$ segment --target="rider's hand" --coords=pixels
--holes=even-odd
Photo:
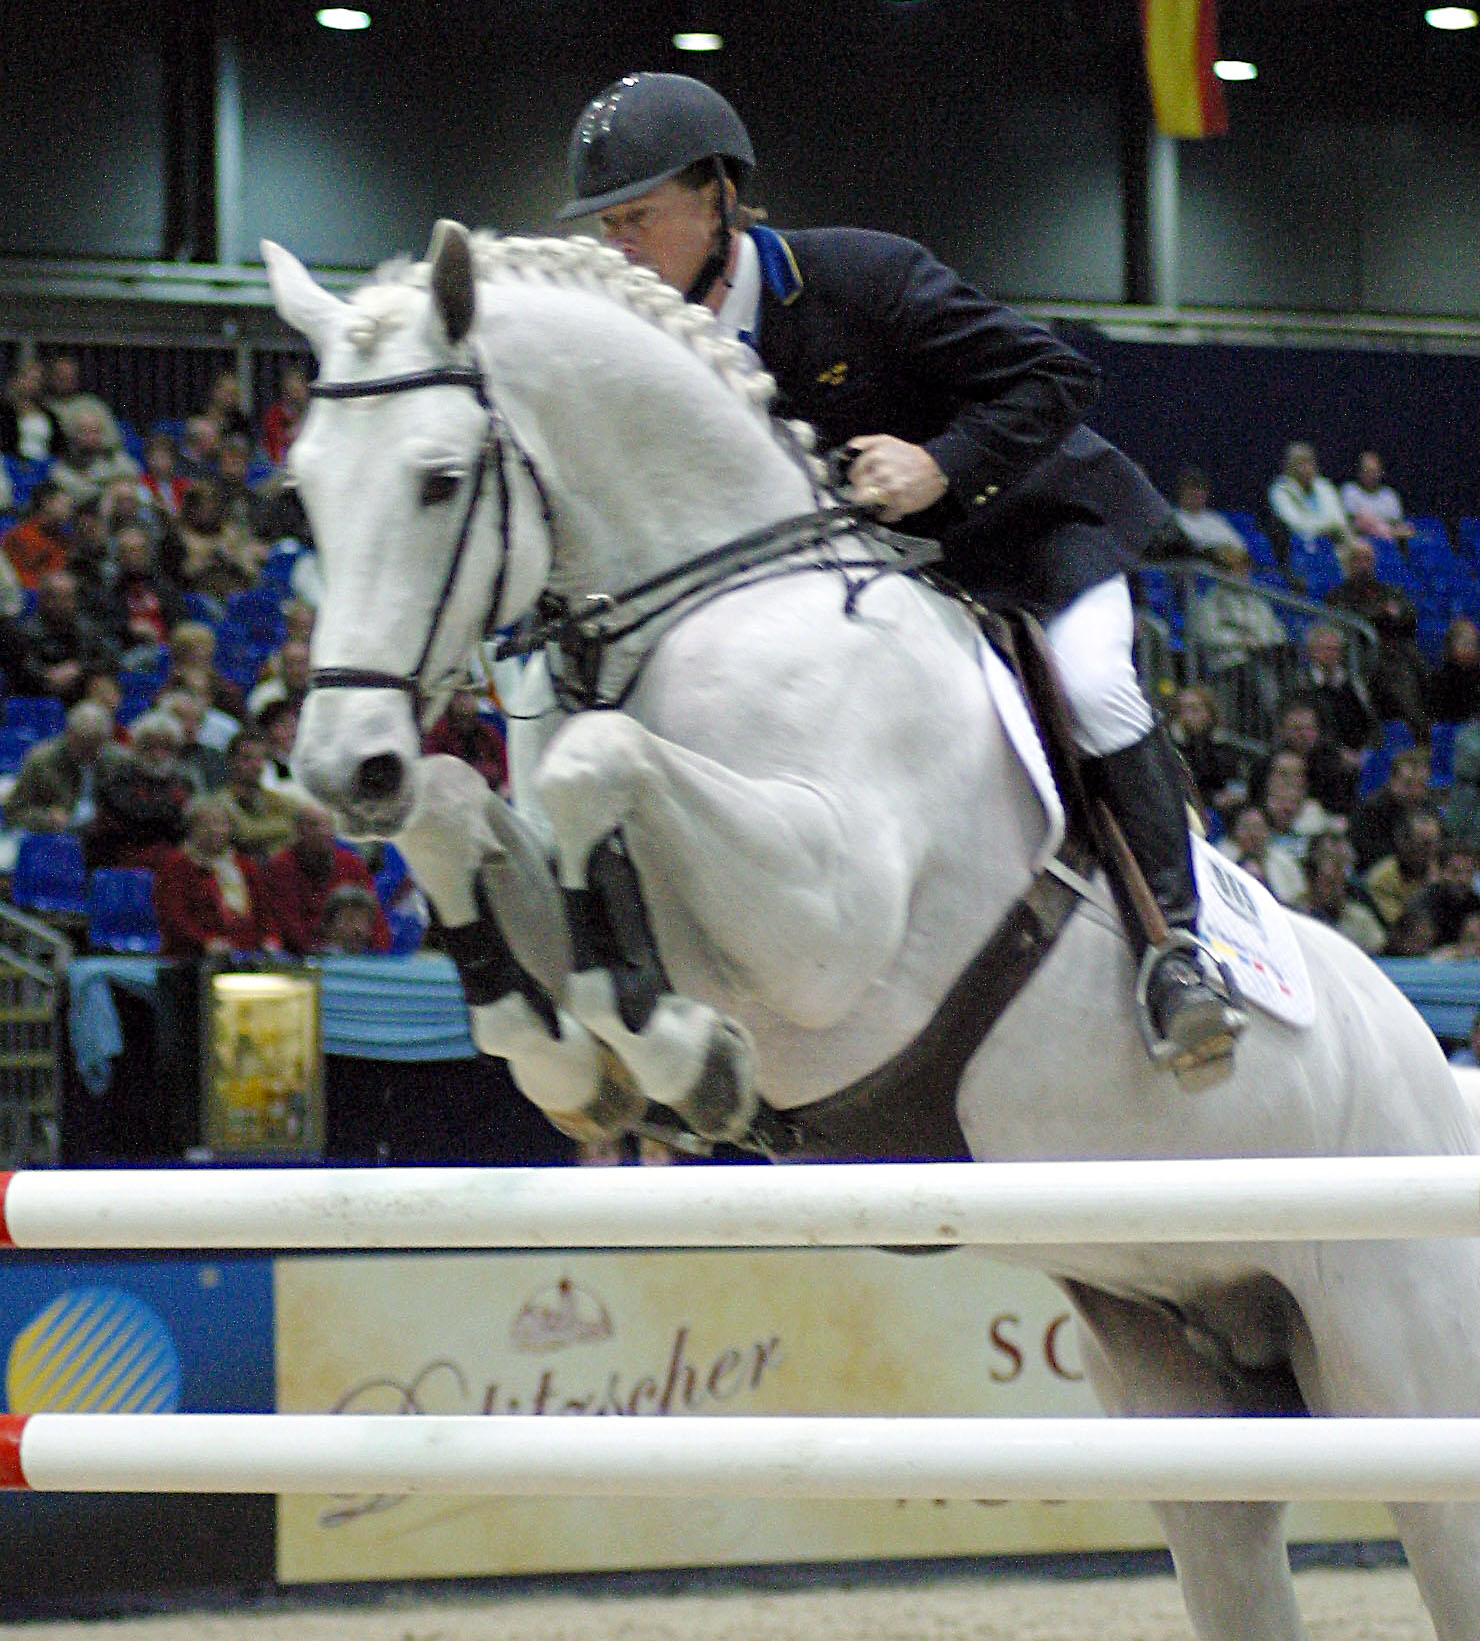
[[[945,494],[949,482],[927,450],[890,435],[880,434],[855,437],[848,442],[847,449],[854,456],[848,471],[851,499],[859,505],[874,508],[882,522],[892,523],[931,506]]]

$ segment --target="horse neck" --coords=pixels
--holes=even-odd
[[[556,527],[550,587],[557,592],[621,590],[737,536],[809,510],[816,504],[807,474],[767,421],[688,346],[614,304],[583,292],[523,291],[506,316],[494,310],[482,338],[501,403],[528,447],[550,496]]]

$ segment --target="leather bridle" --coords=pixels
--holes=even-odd
[[[405,674],[359,667],[315,668],[309,674],[309,689],[361,688],[398,690],[410,696],[419,720],[423,704],[437,690],[423,685],[422,674],[428,662],[465,558],[474,520],[490,470],[495,477],[500,514],[501,554],[484,631],[498,629],[507,581],[512,535],[509,465],[511,457],[523,467],[538,497],[547,531],[551,528],[552,517],[548,494],[532,460],[489,395],[482,372],[475,365],[450,365],[397,375],[363,380],[315,382],[309,388],[310,397],[337,400],[385,396],[441,386],[467,387],[488,419],[451,561],[433,608],[427,634],[414,666]]]

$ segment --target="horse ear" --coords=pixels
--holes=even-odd
[[[470,238],[463,225],[449,219],[440,219],[435,225],[426,260],[431,264],[431,291],[450,343],[460,343],[471,329],[475,307],[475,289]]]
[[[278,314],[313,344],[316,352],[320,352],[344,304],[336,297],[317,284],[304,266],[291,252],[269,240],[262,240],[260,248],[267,268],[269,284]]]

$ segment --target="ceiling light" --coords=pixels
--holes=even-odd
[[[365,11],[340,7],[332,7],[319,10],[316,14],[317,23],[326,28],[341,31],[359,31],[370,28],[371,20],[370,15]]]
[[[673,44],[679,51],[694,52],[713,52],[721,50],[723,45],[722,37],[718,33],[707,31],[680,31],[673,36]]]
[[[1216,61],[1213,66],[1214,74],[1221,80],[1231,82],[1241,82],[1252,81],[1257,78],[1257,67],[1251,62],[1241,60],[1225,59]]]
[[[1480,21],[1480,15],[1473,9],[1455,6],[1431,8],[1425,12],[1425,19],[1428,24],[1436,29],[1452,31],[1474,28]]]

